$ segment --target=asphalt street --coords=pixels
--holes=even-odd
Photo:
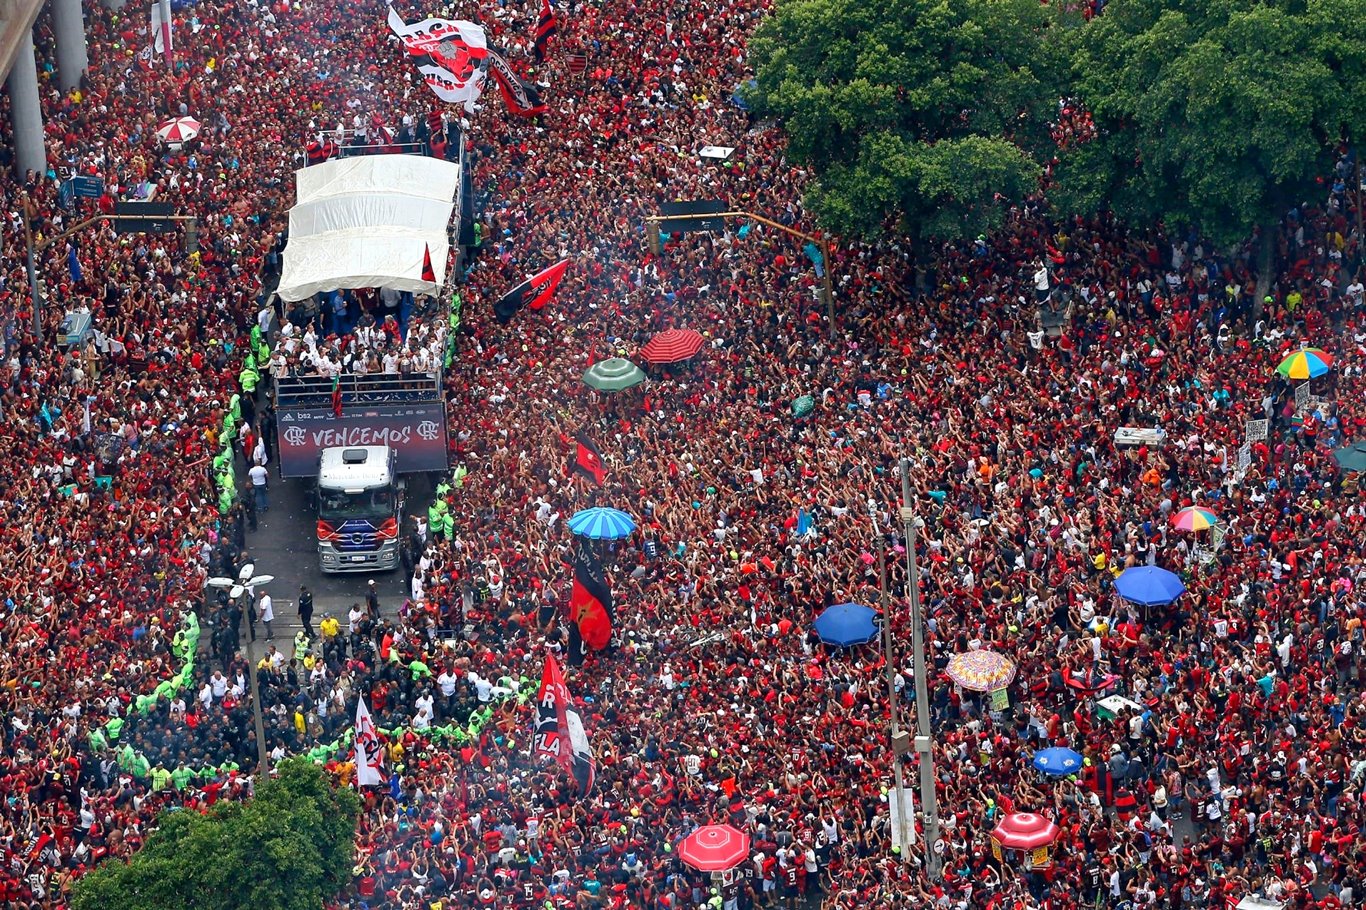
[[[300,585],[306,585],[314,595],[313,625],[315,630],[324,613],[331,612],[344,622],[346,614],[353,603],[364,602],[368,579],[375,579],[382,614],[395,614],[407,593],[403,571],[327,574],[322,573],[316,546],[316,513],[311,502],[310,487],[306,480],[299,478],[283,480],[272,474],[268,493],[270,510],[258,514],[258,529],[247,533],[247,551],[255,559],[256,573],[273,575],[276,579],[264,587],[274,601],[276,617],[275,634],[276,641],[291,640],[301,625],[296,608]],[[410,496],[406,514],[412,514],[414,508],[426,509],[431,495],[419,477],[414,480],[416,497]],[[253,495],[248,485],[243,491],[244,496]]]

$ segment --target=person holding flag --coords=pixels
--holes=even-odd
[[[354,756],[356,773],[355,780],[357,787],[377,786],[384,782],[386,776],[382,770],[384,750],[377,731],[372,721],[363,695],[358,699],[354,732]]]

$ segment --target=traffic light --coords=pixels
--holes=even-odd
[[[197,228],[197,219],[191,218],[186,224],[185,231],[187,254],[192,255],[199,252],[199,246]]]

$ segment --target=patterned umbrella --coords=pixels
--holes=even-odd
[[[164,141],[168,143],[181,143],[191,140],[200,133],[201,123],[190,116],[173,118],[161,124],[157,131],[157,135]]]
[[[1333,361],[1332,356],[1317,348],[1307,348],[1292,353],[1283,359],[1277,367],[1276,372],[1288,379],[1297,379],[1301,380],[1319,377],[1329,372]]]
[[[810,414],[814,410],[815,404],[814,396],[808,395],[803,395],[794,400],[791,406],[794,419],[800,419]]]
[[[642,356],[648,362],[656,364],[668,364],[686,360],[696,355],[704,345],[704,340],[700,333],[690,329],[667,329],[654,336],[642,349]]]
[[[749,854],[750,836],[730,825],[708,825],[699,828],[686,837],[678,846],[678,854],[680,861],[697,870],[707,872],[719,872],[731,869],[745,861]]]
[[[1003,655],[992,651],[978,650],[959,653],[950,659],[946,672],[950,679],[963,688],[973,691],[987,692],[1005,688],[1016,678],[1017,666]]]
[[[1047,775],[1059,777],[1070,775],[1078,771],[1083,766],[1083,757],[1073,750],[1063,747],[1051,747],[1039,751],[1034,754],[1032,761],[1033,767]]]
[[[992,830],[991,835],[1004,848],[1022,850],[1031,850],[1051,845],[1058,837],[1060,832],[1058,826],[1043,816],[1031,813],[1014,813],[1006,816],[996,828]]]
[[[592,539],[603,539],[612,540],[628,538],[636,529],[636,525],[629,515],[616,509],[601,507],[594,507],[576,513],[569,521],[569,527],[572,533]]]
[[[1197,507],[1188,507],[1180,510],[1174,514],[1171,520],[1171,525],[1178,530],[1198,531],[1207,530],[1218,523],[1218,516],[1209,510]]]
[[[584,383],[600,391],[619,391],[633,387],[646,379],[646,373],[626,358],[616,357],[597,362],[584,373],[582,379]]]

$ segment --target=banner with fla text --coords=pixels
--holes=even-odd
[[[574,777],[581,796],[592,790],[595,777],[595,760],[580,716],[570,705],[570,697],[562,673],[553,655],[547,655],[543,676],[536,702],[536,718],[532,741],[532,757],[534,761],[545,759],[552,760]]]

